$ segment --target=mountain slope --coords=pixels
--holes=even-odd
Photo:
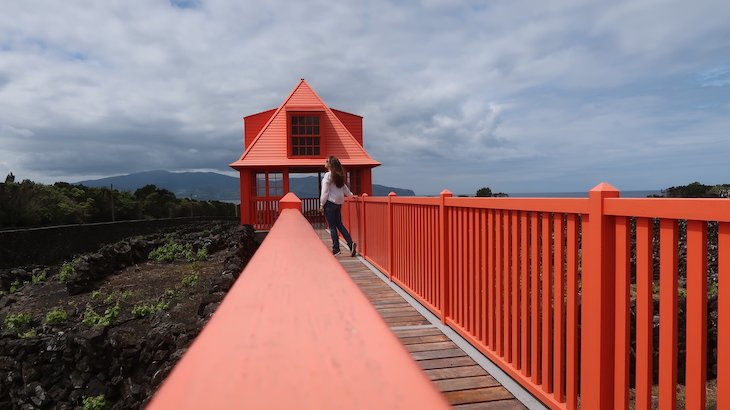
[[[117,189],[128,191],[132,191],[152,183],[158,187],[168,189],[178,197],[193,197],[200,200],[239,200],[239,178],[211,172],[171,172],[163,170],[155,170],[91,180],[80,181],[75,183],[91,187],[108,187],[112,185]],[[310,176],[301,178],[290,178],[290,190],[302,198],[318,196],[317,176]],[[392,191],[401,196],[414,196],[413,190],[396,188],[373,184],[373,195],[378,196],[384,196]]]

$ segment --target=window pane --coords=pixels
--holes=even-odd
[[[319,118],[320,117],[316,116],[314,117],[313,118],[313,124],[315,125],[319,125]]]
[[[320,155],[320,148],[318,147],[314,147],[314,154],[312,155]]]
[[[265,188],[266,190],[265,182],[266,184],[265,175],[265,174],[261,173],[257,174],[256,175],[256,188],[257,196],[265,196],[266,194]]]
[[[311,125],[312,123],[312,117],[307,115],[305,124],[307,125]]]
[[[313,155],[313,149],[314,148],[310,147],[305,148],[307,149],[307,155]]]
[[[296,116],[292,116],[292,125],[297,125],[298,123],[298,117]]]
[[[314,137],[313,139],[313,143],[315,146],[319,146],[320,142],[320,138],[318,137]]]
[[[312,139],[311,137],[307,137],[306,140],[306,145],[312,145]]]
[[[306,126],[304,126],[300,125],[299,128],[298,133],[299,135],[303,135],[305,134],[305,130]]]
[[[312,133],[312,127],[310,126],[307,127],[307,131],[306,133],[307,135],[311,135]]]
[[[320,130],[319,126],[314,126],[314,130],[313,133],[314,135],[318,135],[320,134]]]

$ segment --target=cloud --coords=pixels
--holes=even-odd
[[[384,165],[375,171],[375,182],[412,188],[418,192],[435,193],[446,187],[465,194],[487,184],[500,191],[581,190],[602,181],[645,185],[636,189],[677,185],[680,172],[708,181],[725,165],[717,153],[730,152],[730,143],[719,137],[727,127],[729,48],[730,25],[722,2],[628,1],[601,3],[579,0],[552,2],[457,2],[434,0],[415,2],[237,2],[226,0],[194,0],[67,3],[12,0],[4,3],[0,21],[0,125],[0,171],[45,181],[60,177],[83,178],[149,169],[214,169],[223,172],[242,150],[241,116],[278,106],[300,77],[305,77],[330,106],[364,116],[365,148]],[[671,168],[678,163],[685,164],[681,172]]]

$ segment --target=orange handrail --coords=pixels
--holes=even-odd
[[[326,247],[300,212],[301,202],[291,193],[280,201],[280,215],[267,237],[211,319],[153,398],[148,409],[304,408],[321,409],[378,409],[382,408],[425,409],[448,408],[448,403],[409,355],[356,285]]]
[[[548,406],[554,409],[577,409],[580,395],[581,408],[595,409],[626,408],[629,404],[631,343],[635,343],[635,408],[651,408],[654,384],[658,382],[660,408],[676,405],[677,347],[680,327],[677,323],[679,244],[686,247],[687,308],[686,313],[686,409],[705,408],[705,375],[707,371],[707,324],[708,220],[717,223],[717,270],[719,279],[718,306],[718,347],[730,342],[730,292],[723,281],[730,277],[730,201],[719,199],[643,199],[621,198],[618,190],[605,183],[594,187],[586,198],[455,198],[446,189],[439,198],[395,197],[348,201],[346,209],[363,213],[368,218],[349,218],[350,230],[368,233],[360,238],[361,254]],[[730,399],[730,353],[720,347],[717,356],[717,408],[726,408]],[[679,221],[687,220],[687,239],[679,240]],[[653,380],[653,358],[659,354],[659,380]],[[653,340],[654,315],[659,314],[659,340]],[[657,283],[662,308],[656,313],[653,307]],[[635,289],[635,316],[630,305],[631,289]],[[637,333],[633,342],[629,329],[633,319]],[[654,258],[660,258],[656,279]],[[631,270],[636,272],[636,282],[631,284]]]

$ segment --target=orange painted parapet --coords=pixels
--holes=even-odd
[[[449,408],[447,402],[414,361],[320,239],[298,209],[290,202],[281,204],[281,213],[267,237],[209,322],[153,398],[148,409],[382,409],[422,409]]]

